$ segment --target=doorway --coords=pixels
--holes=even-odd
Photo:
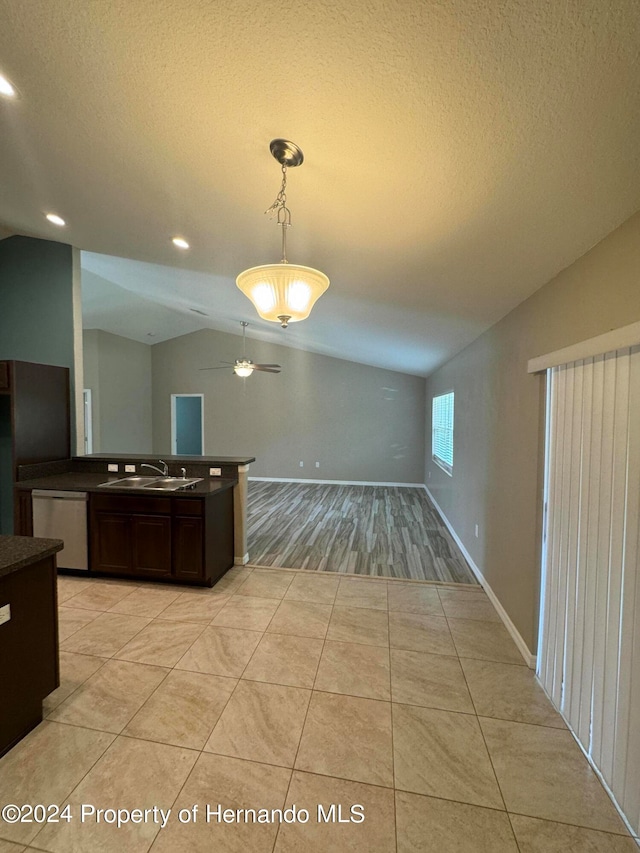
[[[91,389],[83,389],[83,396],[84,430],[84,454],[88,455],[93,453],[93,441],[92,418],[92,393]]]
[[[171,442],[172,454],[180,456],[191,455],[204,455],[204,394],[171,394]]]

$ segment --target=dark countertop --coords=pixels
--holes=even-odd
[[[255,457],[244,456],[240,457],[214,456],[185,456],[161,455],[161,458],[168,463],[182,463],[205,464],[215,466],[216,463],[226,465],[245,465],[255,461]],[[92,454],[80,457],[74,457],[72,461],[104,461],[108,462],[122,460],[122,461],[137,460],[149,461],[153,463],[157,463],[159,458],[158,454]]]
[[[63,541],[58,539],[49,539],[20,536],[0,535],[0,577],[6,576],[23,568],[55,554],[63,549]]]
[[[20,490],[46,489],[51,490],[93,492],[103,494],[143,494],[149,497],[169,497],[173,496],[186,497],[201,497],[221,492],[236,485],[238,478],[205,478],[191,489],[161,492],[142,488],[138,489],[126,488],[120,489],[112,487],[108,488],[100,488],[100,484],[124,478],[131,475],[121,473],[117,474],[78,472],[67,472],[29,480],[23,480],[16,483],[16,488]]]

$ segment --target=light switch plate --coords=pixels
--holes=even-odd
[[[117,473],[119,469],[119,468],[118,464],[109,463],[108,466],[108,472],[112,472]]]
[[[11,618],[10,604],[7,604],[0,607],[0,625],[7,623]]]
[[[209,471],[209,475],[212,476],[221,476],[221,468],[210,467]]]
[[[136,471],[136,466],[133,464],[126,464],[125,467],[125,473],[135,473]]]

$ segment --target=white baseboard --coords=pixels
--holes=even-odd
[[[516,644],[526,663],[532,669],[536,668],[536,656],[531,653],[528,647],[494,592],[473,560],[431,492],[425,484],[424,488],[436,508],[441,518],[460,549],[481,586],[482,586],[506,628]]]
[[[248,481],[259,481],[289,483],[312,484],[342,485],[365,486],[381,486],[396,487],[419,488],[424,488],[424,484],[420,483],[384,482],[335,480],[325,479],[289,478],[265,477],[253,477],[249,476]]]

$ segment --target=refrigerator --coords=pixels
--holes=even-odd
[[[0,534],[11,535],[14,531],[15,510],[14,503],[14,484],[17,479],[18,466],[70,458],[70,393],[69,368],[12,360],[0,360]]]

